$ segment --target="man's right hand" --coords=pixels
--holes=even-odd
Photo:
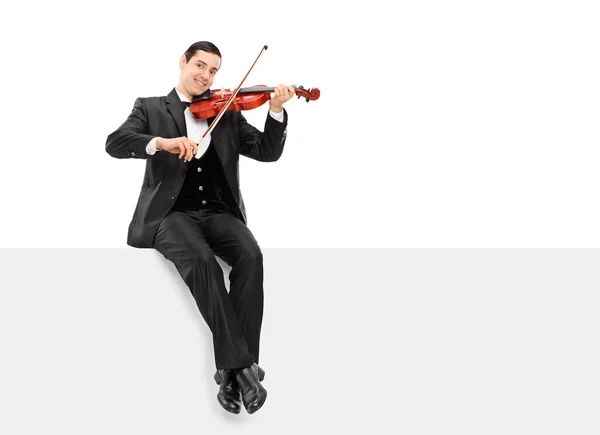
[[[198,144],[190,139],[186,137],[182,137],[166,139],[164,138],[158,137],[156,143],[156,150],[163,150],[169,152],[173,154],[179,154],[179,159],[185,158],[184,162],[189,162],[192,158],[198,151]]]

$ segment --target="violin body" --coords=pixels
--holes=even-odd
[[[205,119],[217,116],[225,106],[226,111],[234,111],[250,110],[259,107],[271,99],[271,94],[275,88],[270,88],[264,85],[258,85],[252,87],[240,89],[230,103],[230,99],[235,93],[228,89],[212,90],[194,98],[190,107],[190,111],[195,119]],[[298,98],[303,97],[308,101],[319,99],[320,91],[316,88],[307,90],[300,86],[296,88],[296,94]]]

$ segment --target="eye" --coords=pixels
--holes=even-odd
[[[197,64],[197,65],[199,69],[204,69],[204,65],[200,63]]]

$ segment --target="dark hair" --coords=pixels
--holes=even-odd
[[[221,54],[219,50],[213,43],[206,41],[198,41],[191,45],[184,54],[186,58],[186,63],[188,63],[192,57],[196,54],[197,51],[204,51],[210,53],[217,54],[221,59]]]

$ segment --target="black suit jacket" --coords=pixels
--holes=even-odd
[[[127,244],[134,247],[143,248],[152,248],[155,233],[160,223],[173,206],[185,179],[189,163],[166,151],[158,151],[153,155],[146,154],[146,146],[153,137],[171,138],[187,136],[183,106],[174,88],[167,96],[136,99],[132,112],[124,123],[106,138],[106,152],[114,158],[135,158],[146,159],[146,167],[140,194],[128,232]],[[239,156],[242,155],[260,161],[268,162],[278,160],[283,151],[285,141],[288,116],[284,109],[284,123],[280,122],[267,115],[263,133],[248,123],[241,112],[233,111],[226,112],[211,133],[211,146],[214,146],[235,203],[228,205],[242,222],[246,223],[246,212],[239,184]]]

